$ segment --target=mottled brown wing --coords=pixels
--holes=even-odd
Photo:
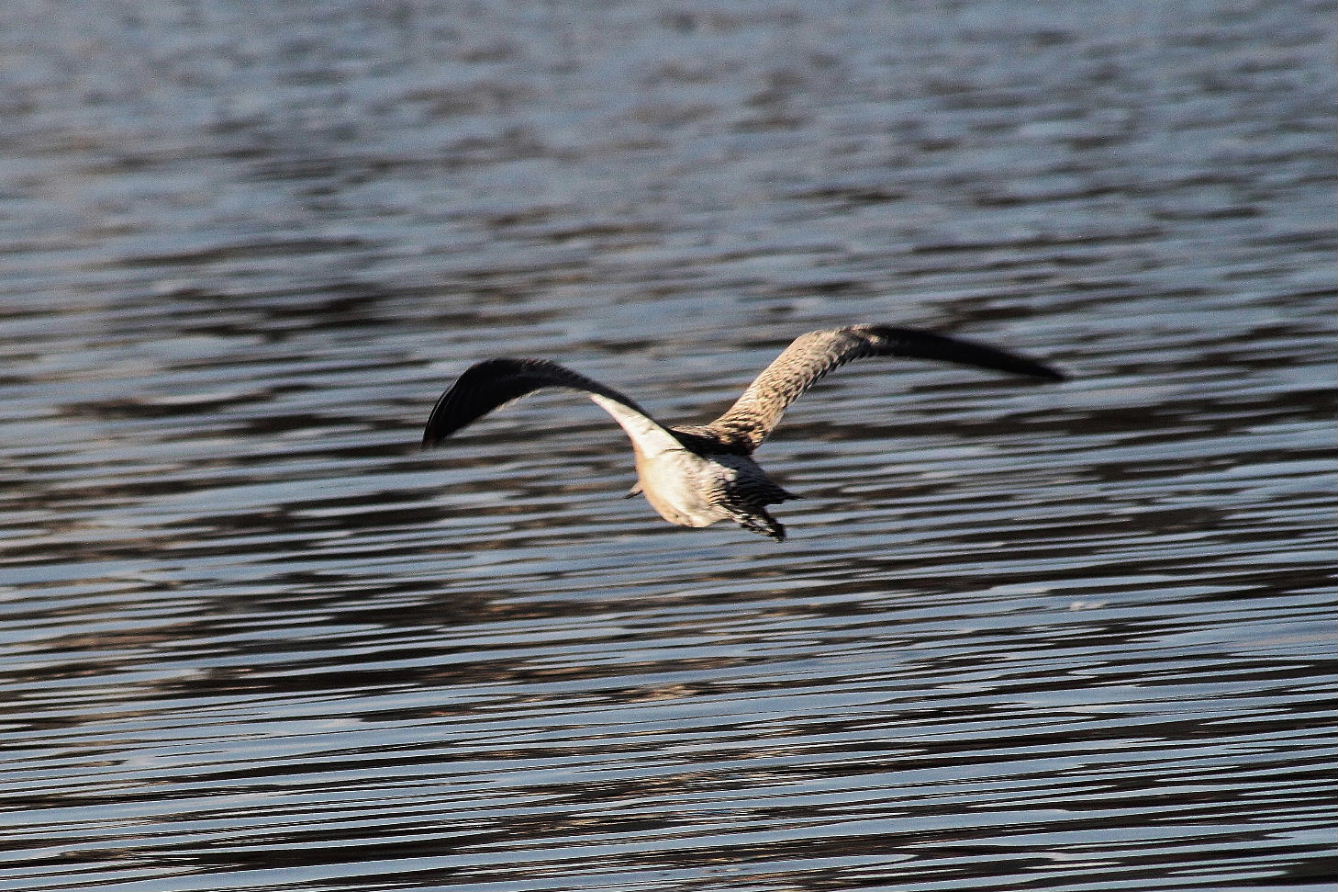
[[[453,385],[440,396],[430,415],[421,441],[424,448],[435,446],[446,438],[494,410],[539,389],[550,388],[567,388],[599,396],[632,410],[658,425],[650,416],[633,401],[619,392],[556,363],[540,359],[495,358],[480,362],[467,369]]]
[[[813,332],[798,337],[759,375],[727,411],[703,429],[720,440],[723,445],[750,453],[759,446],[777,425],[788,407],[826,374],[853,360],[876,356],[928,359],[996,370],[1051,381],[1063,380],[1064,375],[1051,367],[1025,357],[976,342],[912,328],[877,325],[857,325],[839,329]]]

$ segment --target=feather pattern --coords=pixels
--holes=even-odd
[[[879,356],[927,359],[991,369],[1048,380],[1062,380],[1063,375],[1052,368],[1025,357],[972,341],[911,328],[876,325],[859,325],[813,332],[798,337],[752,382],[734,404],[710,424],[685,430],[715,439],[728,449],[752,453],[776,427],[788,407],[828,373],[856,359]]]
[[[749,386],[725,413],[707,425],[666,427],[626,395],[556,363],[540,359],[495,358],[470,366],[438,400],[430,414],[422,440],[424,447],[432,447],[496,409],[541,388],[561,388],[585,392],[618,422],[632,442],[639,481],[632,494],[640,492],[664,519],[683,526],[700,527],[731,519],[747,530],[783,540],[786,530],[766,511],[766,506],[797,497],[774,482],[750,455],[764,441],[793,402],[828,373],[853,360],[877,355],[936,360],[986,368],[1046,380],[1060,380],[1065,376],[1045,364],[980,343],[911,328],[876,325],[857,325],[805,334],[793,341]]]

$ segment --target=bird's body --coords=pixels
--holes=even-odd
[[[782,538],[784,528],[765,511],[765,505],[795,497],[770,480],[762,469],[746,454],[711,449],[704,437],[698,450],[686,448],[673,429],[666,429],[638,410],[599,394],[591,394],[592,400],[606,410],[622,427],[632,443],[638,482],[629,495],[641,494],[662,518],[677,525],[691,527],[706,527],[723,520],[736,519],[749,530],[760,524],[763,532]]]
[[[982,344],[915,329],[875,325],[862,325],[810,333],[797,338],[717,420],[705,425],[666,427],[621,393],[552,362],[539,359],[489,359],[472,366],[439,399],[430,416],[422,445],[432,446],[496,408],[533,391],[551,387],[582,390],[620,424],[633,445],[638,481],[631,494],[641,493],[662,518],[680,526],[703,527],[731,519],[745,529],[782,540],[785,528],[768,513],[765,506],[796,498],[769,478],[750,456],[774,428],[789,405],[828,372],[856,358],[881,355],[933,359],[999,370],[1046,380],[1062,380],[1062,374],[1041,363]]]

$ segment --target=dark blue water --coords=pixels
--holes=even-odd
[[[1338,880],[1333,772],[1338,535],[1333,3],[1019,4],[971,0],[958,4],[612,3],[8,3],[0,8],[0,780],[0,890],[237,890],[1322,890]],[[709,420],[796,334],[863,320],[926,326],[1003,344],[1063,365],[1071,381],[1036,387],[966,369],[871,360],[843,369],[799,402],[758,459],[802,499],[777,509],[791,536],[780,545],[731,527],[678,530],[623,493],[634,477],[623,435],[594,405],[569,394],[538,394],[427,454],[416,445],[433,400],[470,362],[499,353],[553,357],[624,390],[669,422]]]

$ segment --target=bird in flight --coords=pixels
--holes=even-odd
[[[627,496],[641,493],[665,521],[686,527],[704,527],[730,519],[746,530],[783,541],[786,529],[765,508],[798,497],[775,483],[751,457],[793,402],[829,372],[855,359],[882,356],[933,360],[990,369],[1046,381],[1061,381],[1066,376],[1046,364],[978,342],[907,327],[864,324],[807,333],[794,340],[745,390],[721,416],[705,425],[664,426],[625,394],[544,358],[490,358],[472,366],[438,399],[428,419],[422,442],[424,448],[432,447],[497,408],[539,389],[558,388],[583,392],[612,416],[630,438],[639,480]]]

